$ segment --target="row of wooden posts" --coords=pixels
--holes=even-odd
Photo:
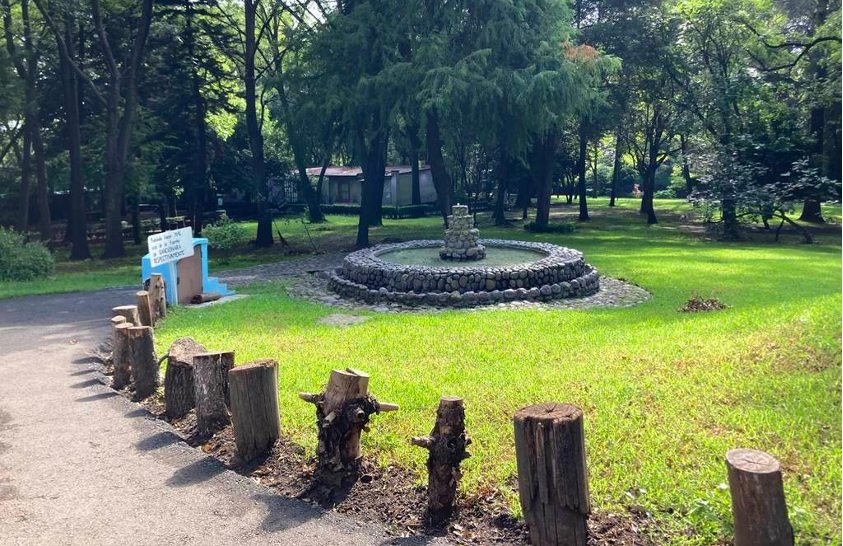
[[[590,503],[582,410],[574,405],[546,403],[521,408],[514,416],[514,434],[520,501],[532,544],[539,546],[585,546]],[[268,452],[280,437],[277,361],[262,360],[234,366],[234,352],[210,352],[189,337],[176,340],[164,358],[169,359],[164,384],[166,415],[173,420],[196,408],[198,434],[209,435],[232,422],[239,457],[246,462]],[[396,404],[380,402],[369,393],[369,375],[356,369],[332,370],[325,390],[319,394],[299,393],[301,399],[317,406],[319,479],[329,487],[339,487],[357,475],[361,458],[360,438],[373,414],[399,409]],[[794,539],[787,513],[779,464],[772,456],[756,450],[736,449],[725,454],[731,493],[736,546],[792,546]],[[137,293],[138,304],[113,308],[114,348],[114,388],[123,388],[133,382],[136,400],[148,397],[159,387],[158,361],[154,351],[153,326],[166,312],[163,280],[154,274],[148,290]],[[452,515],[460,476],[460,462],[470,456],[466,449],[471,442],[465,430],[464,403],[459,397],[441,397],[435,423],[430,436],[410,438],[410,443],[428,450],[428,522],[438,525]]]

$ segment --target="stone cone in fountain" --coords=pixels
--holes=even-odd
[[[445,260],[479,260],[484,258],[486,254],[485,247],[479,243],[479,230],[473,227],[473,218],[469,215],[467,206],[458,204],[452,207],[452,215],[448,215],[448,229],[445,230],[444,245],[440,252],[440,257]]]

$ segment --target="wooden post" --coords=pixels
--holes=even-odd
[[[136,326],[128,329],[128,337],[132,358],[131,375],[135,388],[135,400],[142,400],[154,394],[159,384],[159,375],[158,360],[155,353],[153,333],[151,326]]]
[[[229,422],[228,409],[229,403],[228,371],[234,367],[235,352],[224,352],[220,353],[202,353],[194,355],[193,359],[196,413],[197,417],[197,427],[200,435],[206,436],[226,426]]]
[[[273,360],[260,360],[235,367],[228,372],[232,417],[235,440],[240,458],[244,461],[249,461],[267,452],[280,437],[280,426],[278,396],[278,364]]]
[[[126,321],[125,317],[119,316],[124,320],[114,326],[114,336],[112,356],[113,371],[112,382],[112,387],[119,390],[125,388],[129,383],[131,375],[131,369],[132,357],[129,342],[128,331],[134,325]]]
[[[140,324],[142,326],[154,326],[153,313],[151,302],[148,291],[139,291],[136,293],[137,299],[137,305]]]
[[[123,316],[127,322],[134,326],[141,326],[138,311],[137,305],[125,305],[112,308],[112,316]]]
[[[195,393],[193,359],[194,355],[207,352],[205,348],[189,337],[175,339],[168,352],[168,362],[165,374],[165,404],[167,417],[171,419],[177,419],[182,417],[195,407]]]
[[[471,455],[465,448],[472,442],[465,432],[465,412],[462,398],[454,397],[442,397],[439,403],[435,425],[429,437],[415,437],[410,440],[412,444],[429,450],[427,465],[429,475],[428,482],[428,517],[431,524],[439,525],[451,515],[460,477],[460,462]]]
[[[199,304],[206,303],[214,301],[221,299],[221,294],[218,292],[209,292],[195,295],[191,299],[191,304]]]
[[[529,527],[531,543],[536,546],[585,546],[587,535],[586,521],[590,511],[584,443],[583,412],[576,406],[564,404],[545,403],[522,408],[514,415],[515,442],[518,473],[519,495],[524,517]]]
[[[321,481],[330,487],[341,486],[348,475],[356,475],[361,455],[360,442],[361,432],[365,430],[371,414],[383,411],[393,411],[399,409],[396,404],[379,403],[376,399],[368,394],[369,375],[347,367],[346,371],[332,370],[325,391],[320,394],[299,393],[300,398],[317,406],[317,420],[319,428],[317,453],[319,461]]]
[[[775,458],[764,452],[751,449],[732,449],[726,455],[726,461],[732,504],[735,546],[792,546],[794,542],[793,530],[789,521],[783,487],[782,476],[779,463]]]
[[[153,321],[155,322],[166,315],[166,297],[165,282],[162,275],[157,273],[153,273],[150,278],[148,291],[150,296],[150,302],[154,311]]]

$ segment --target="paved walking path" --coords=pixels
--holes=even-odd
[[[304,545],[308,546],[394,544],[378,527],[360,524],[274,493],[222,467],[220,463],[181,442],[167,423],[149,418],[147,413],[109,388],[86,354],[108,334],[110,307],[131,302],[135,289],[120,288],[88,293],[29,297],[0,301],[0,545],[160,545],[171,544]],[[439,542],[421,538],[406,544]]]

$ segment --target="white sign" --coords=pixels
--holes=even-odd
[[[162,233],[151,235],[147,239],[150,257],[151,267],[156,267],[162,264],[175,262],[185,257],[193,256],[194,252],[192,232],[192,228],[187,227],[180,229],[162,232]]]

